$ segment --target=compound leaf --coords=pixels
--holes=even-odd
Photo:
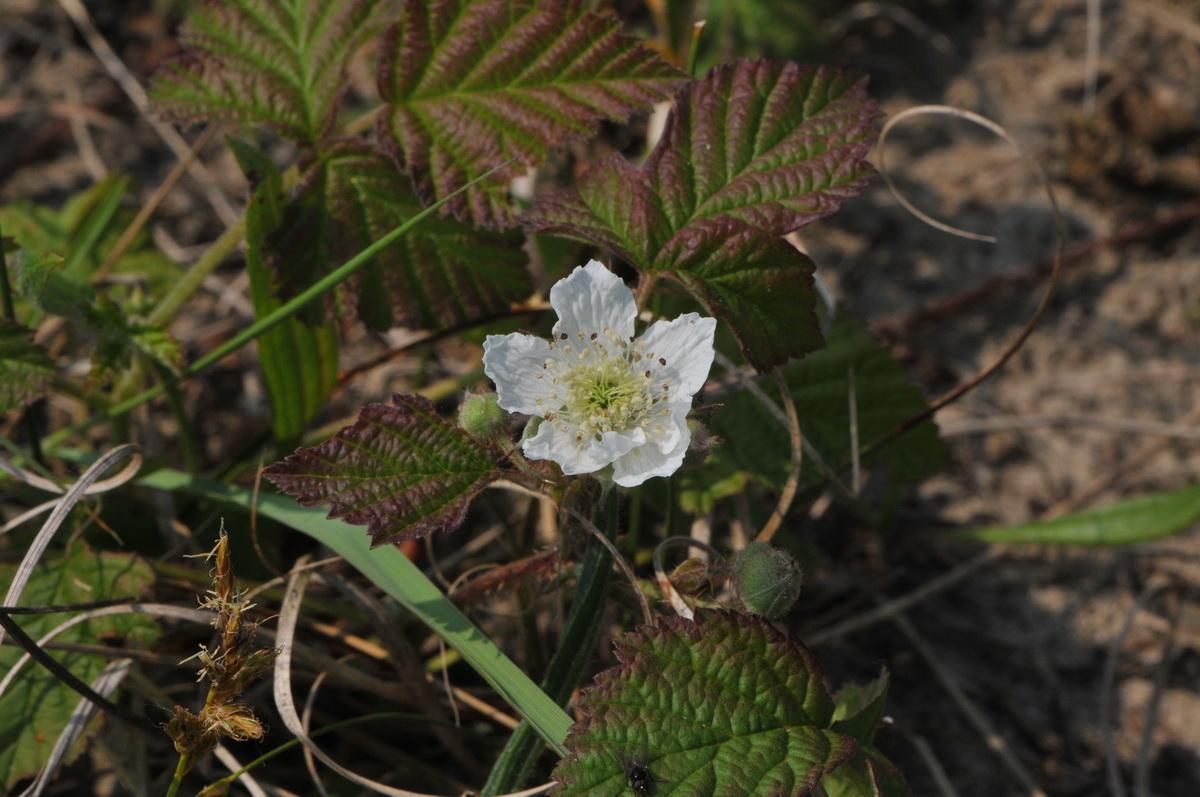
[[[621,33],[617,18],[590,10],[587,3],[558,0],[407,0],[402,17],[388,30],[378,87],[389,108],[379,119],[378,134],[397,162],[410,173],[423,200],[430,204],[512,157],[528,166],[544,160],[550,148],[594,133],[602,119],[621,120],[669,95],[685,77],[634,38]],[[451,212],[478,225],[501,227],[514,223],[502,186],[521,169],[515,165],[448,204]]]
[[[0,318],[0,412],[7,412],[40,396],[54,374],[54,367],[45,351],[33,343],[33,331],[13,321]]]
[[[588,172],[577,186],[538,201],[525,219],[536,231],[562,233],[610,247],[640,269],[667,269],[715,313],[730,323],[748,359],[761,371],[820,346],[820,336],[809,333],[784,343],[764,333],[772,326],[756,307],[770,285],[772,309],[765,316],[799,318],[809,325],[816,301],[805,276],[802,288],[779,295],[781,269],[799,266],[778,266],[759,289],[719,290],[705,274],[722,274],[727,287],[733,272],[746,284],[754,280],[766,257],[750,258],[746,249],[733,258],[729,247],[711,245],[713,230],[755,230],[778,237],[830,213],[843,201],[860,193],[874,172],[864,158],[874,138],[878,111],[865,93],[865,77],[825,67],[803,67],[787,61],[741,61],[715,69],[680,93],[661,140],[641,170],[610,158]],[[797,263],[776,249],[770,260]],[[748,301],[734,302],[732,293],[741,293]],[[696,253],[705,250],[714,263]]]
[[[452,529],[462,522],[471,498],[499,474],[492,453],[480,442],[439,416],[432,402],[418,395],[393,395],[394,406],[370,403],[361,410],[356,423],[339,431],[335,437],[315,447],[301,449],[263,471],[267,478],[303,505],[330,504],[329,517],[367,526],[374,546],[421,537],[439,529]]]
[[[159,110],[171,118],[189,124],[219,118],[267,126],[292,139],[309,142],[319,141],[332,123],[343,85],[346,62],[369,37],[379,31],[393,15],[394,3],[371,0],[205,0],[197,5],[180,31],[185,53],[169,62],[156,75],[153,94]]]
[[[841,470],[851,462],[851,439],[850,370],[854,371],[857,422],[860,442],[868,443],[925,408],[924,398],[909,382],[903,367],[849,314],[841,310],[827,334],[828,346],[782,368],[795,402],[803,435],[833,468]],[[690,489],[702,492],[737,473],[750,475],[772,488],[781,489],[791,468],[790,447],[784,427],[746,390],[721,398],[722,405],[709,419],[707,427],[724,441],[705,465],[686,477]],[[927,477],[946,465],[949,456],[933,422],[927,420],[901,437],[863,456],[864,467],[887,466],[895,481],[912,482]],[[822,478],[820,471],[805,457],[803,479],[815,482]],[[766,393],[779,402],[776,387],[769,380],[761,384]]]
[[[371,329],[386,329],[398,324],[418,328],[445,328],[497,314],[531,291],[521,233],[475,230],[453,219],[430,217],[358,272],[345,287],[361,318]],[[398,171],[389,158],[368,144],[351,138],[331,142],[322,157],[309,167],[293,201],[285,208],[280,228],[267,240],[272,253],[268,264],[276,270],[283,294],[297,293],[423,209],[407,177]]]
[[[613,797],[629,792],[629,761],[636,761],[654,781],[655,795],[718,794],[727,797],[746,795],[802,795],[856,753],[856,740],[831,728],[835,705],[823,686],[821,665],[797,638],[785,636],[767,623],[746,616],[720,611],[702,610],[691,620],[674,617],[627,635],[615,644],[620,665],[597,675],[596,685],[586,690],[576,707],[584,718],[573,727],[565,745],[573,752],[557,766],[553,776],[563,785],[557,794]]]
[[[27,662],[0,698],[0,790],[7,794],[16,781],[41,769],[80,698],[78,694],[38,665]],[[153,581],[152,571],[144,562],[129,555],[91,552],[83,544],[75,544],[65,558],[39,565],[23,593],[21,603],[26,606],[59,605],[121,597],[139,598]],[[84,621],[55,637],[58,642],[94,644],[115,637],[137,638],[142,649],[153,649],[159,632],[155,623],[145,615],[109,615]],[[91,684],[108,662],[104,657],[76,652],[50,651],[57,660],[81,680]],[[18,618],[24,632],[37,640],[73,615],[58,613],[49,615],[31,615]],[[20,647],[6,645],[0,649],[0,673],[8,673],[24,653]],[[0,565],[0,584],[9,584],[15,573],[15,565]]]

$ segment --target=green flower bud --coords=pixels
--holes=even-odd
[[[800,566],[791,555],[764,542],[752,542],[736,554],[733,564],[733,583],[745,609],[751,613],[773,618],[781,616],[789,611],[798,599],[802,584],[802,574]]]
[[[498,405],[496,393],[485,393],[466,397],[459,410],[459,425],[470,434],[482,440],[490,442],[499,440],[507,435],[509,430],[509,413]]]

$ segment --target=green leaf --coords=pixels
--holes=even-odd
[[[843,9],[843,5],[815,0],[800,2],[779,2],[775,0],[705,0],[705,16],[708,22],[702,39],[699,63],[709,65],[715,61],[723,62],[738,57],[780,57],[802,62],[821,62],[821,58],[815,57],[826,37],[822,30],[822,9],[830,16]]]
[[[91,303],[78,308],[78,313],[70,316],[78,321],[82,328],[97,338],[91,379],[102,379],[131,367],[136,357],[141,356],[164,372],[176,373],[183,363],[183,355],[178,343],[163,326],[143,319],[142,315],[152,309],[141,301],[139,296],[115,300],[104,293],[93,294]]]
[[[628,762],[634,758],[655,781],[654,793],[666,797],[673,794],[762,795],[799,795],[807,793],[827,774],[849,759],[858,747],[853,738],[831,729],[834,705],[822,683],[822,668],[804,645],[795,637],[785,636],[768,623],[730,612],[698,611],[695,621],[674,617],[624,636],[615,646],[620,665],[596,676],[596,685],[584,691],[576,707],[583,718],[572,729],[566,745],[573,753],[559,764],[553,775],[563,786],[558,795],[617,796],[629,790]]]
[[[33,331],[7,319],[0,319],[0,412],[5,412],[23,405],[40,396],[54,375],[54,367],[45,351],[33,343]]]
[[[27,663],[0,699],[0,789],[7,793],[17,780],[40,770],[80,697],[37,664]],[[93,552],[77,543],[65,558],[39,565],[23,594],[21,604],[25,606],[57,605],[119,597],[140,598],[154,579],[151,570],[143,561],[127,555]],[[136,637],[144,648],[152,648],[158,637],[157,625],[145,615],[128,614],[90,619],[56,637],[59,642],[94,644],[113,637]],[[72,652],[49,651],[62,665],[88,684],[98,676],[108,661],[104,657]],[[15,618],[30,636],[37,639],[76,613],[21,616]],[[19,647],[7,645],[0,649],[0,673],[7,673],[24,653]],[[0,565],[0,583],[10,583],[15,573],[15,565]]]
[[[1094,546],[1110,546],[1146,543],[1178,533],[1200,522],[1200,485],[1138,497],[1071,515],[1017,526],[995,527],[962,532],[958,536],[989,543]]]
[[[185,54],[168,62],[156,73],[152,95],[160,112],[187,125],[219,118],[267,126],[288,137],[303,142],[318,142],[332,125],[344,83],[346,65],[351,56],[394,15],[394,3],[374,0],[205,0],[195,6],[180,32]]]
[[[388,32],[379,77],[380,94],[390,107],[379,119],[378,134],[395,159],[411,175],[423,200],[428,204],[512,157],[529,166],[546,159],[549,149],[595,133],[602,119],[622,120],[664,98],[682,83],[684,76],[635,39],[622,33],[617,18],[590,10],[588,3],[555,0],[407,0],[402,16]],[[478,187],[448,205],[453,214],[483,226],[511,226],[514,220],[502,185],[521,170],[516,164],[493,178],[486,187]]]
[[[865,744],[873,743],[878,729],[884,718],[884,708],[890,683],[890,675],[884,670],[878,678],[865,685],[850,683],[844,685],[835,696],[834,728],[850,735]]]
[[[910,385],[904,368],[846,312],[840,310],[828,334],[828,346],[782,369],[796,404],[802,433],[832,467],[840,470],[851,463],[849,372],[854,369],[857,418],[860,442],[871,441],[926,407],[921,394]],[[724,441],[698,473],[689,475],[691,489],[728,477],[730,473],[743,472],[776,489],[783,487],[791,467],[791,449],[785,429],[749,392],[742,391],[720,399],[723,406],[712,414],[707,426]],[[949,456],[933,422],[928,420],[896,440],[862,457],[865,467],[888,466],[894,480],[909,482],[923,479],[945,466]],[[822,473],[807,459],[803,466],[803,479],[820,481]],[[760,385],[777,403],[780,397],[771,379]]]
[[[324,408],[337,383],[338,365],[338,343],[336,327],[330,323],[310,327],[293,316],[261,335],[256,341],[266,389],[272,410],[272,424],[275,438],[282,441],[295,440],[308,429],[310,423]],[[272,291],[272,272],[264,266],[264,241],[280,224],[284,200],[281,174],[272,161],[261,151],[240,140],[230,139],[230,145],[243,171],[254,186],[246,212],[247,270],[250,281],[250,295],[257,319],[266,318],[283,304]]]
[[[420,396],[396,394],[393,398],[394,405],[368,404],[360,412],[358,421],[316,447],[301,449],[263,471],[267,478],[303,505],[330,504],[329,518],[342,518],[350,524],[367,524],[373,546],[422,537],[436,530],[456,528],[462,521],[471,498],[500,474],[488,448],[439,416],[430,400]]]
[[[876,108],[865,93],[865,77],[825,67],[802,67],[790,62],[744,60],[715,69],[680,94],[661,141],[640,170],[617,158],[608,158],[589,171],[575,187],[537,201],[525,220],[538,232],[557,232],[608,246],[639,269],[662,269],[686,284],[710,312],[730,323],[748,360],[762,371],[821,346],[813,321],[815,301],[809,282],[810,263],[803,256],[783,254],[781,244],[767,254],[754,255],[749,244],[742,248],[718,244],[719,235],[781,236],[834,211],[841,202],[860,193],[874,172],[864,159],[875,135]],[[789,318],[800,322],[804,331],[779,338]],[[800,285],[779,291],[796,274]]]
[[[30,254],[26,256],[27,263],[42,260],[51,255],[60,257],[62,274],[83,287],[79,290],[85,294],[91,290],[87,283],[134,217],[134,212],[122,206],[129,189],[129,178],[113,174],[73,197],[60,209],[51,209],[20,200],[0,208],[0,230]],[[154,247],[148,231],[143,229],[133,239],[114,267],[114,273],[132,275],[144,282],[150,293],[154,294],[173,283],[180,273],[180,268]],[[24,298],[31,298],[22,285],[18,287]]]
[[[828,797],[912,797],[912,792],[899,769],[876,748],[870,745],[861,745],[853,758],[823,779],[822,784]]]
[[[386,329],[396,325],[439,329],[464,324],[506,311],[513,301],[526,297],[532,289],[520,234],[475,230],[453,219],[432,217],[407,233],[402,239],[379,254],[344,286],[363,321],[372,329]],[[422,210],[409,181],[384,154],[362,142],[346,138],[330,144],[324,157],[310,166],[292,202],[285,208],[281,226],[267,241],[272,254],[268,265],[277,271],[281,290],[287,296],[301,291],[331,271],[333,266],[347,259]]]

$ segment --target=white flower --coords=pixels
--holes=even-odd
[[[653,476],[669,476],[681,465],[691,439],[686,420],[692,398],[705,382],[714,357],[715,320],[690,313],[651,325],[639,340],[633,336],[637,310],[632,294],[619,278],[594,259],[553,286],[549,301],[558,316],[551,342],[523,334],[491,335],[484,341],[484,371],[495,383],[501,408],[544,418],[534,435],[522,445],[527,458],[555,460],[566,474],[592,473],[612,464],[615,483],[632,488]]]

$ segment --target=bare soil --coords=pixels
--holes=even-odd
[[[1002,125],[1046,169],[1061,211],[1068,256],[1047,314],[1018,354],[995,376],[936,417],[953,451],[953,467],[917,487],[886,539],[846,522],[840,557],[810,579],[814,606],[844,595],[888,601],[982,556],[964,578],[906,611],[909,626],[890,620],[813,644],[832,682],[871,678],[884,664],[894,678],[889,705],[894,727],[880,740],[920,795],[1112,795],[1109,766],[1128,790],[1143,769],[1153,796],[1192,797],[1200,792],[1200,549],[1194,530],[1168,540],[1118,549],[983,549],[953,541],[953,528],[1027,522],[1200,481],[1200,203],[1200,8],[1188,0],[1106,0],[1100,2],[1098,59],[1089,63],[1087,0],[934,0],[907,4],[926,27],[911,29],[879,16],[852,23],[834,58],[872,74],[872,91],[889,115],[928,102],[976,111]],[[1054,217],[1033,169],[1004,141],[959,119],[933,116],[904,122],[888,139],[887,164],[900,190],[923,210],[957,227],[996,236],[994,245],[955,237],[922,224],[903,208],[882,182],[800,236],[836,295],[891,345],[931,397],[972,376],[1001,353],[1031,316],[1045,289],[1056,239]],[[22,198],[57,204],[111,170],[132,173],[146,198],[176,162],[146,119],[100,65],[58,3],[6,0],[0,15],[0,203]],[[218,461],[266,417],[249,354],[225,363],[190,393],[211,460]],[[93,19],[141,84],[174,47],[174,20],[149,4],[91,3]],[[173,191],[157,217],[156,239],[171,255],[188,261],[224,229],[199,183],[189,177]],[[193,351],[203,351],[251,317],[237,267],[213,277],[203,298],[174,329]],[[351,415],[363,400],[380,400],[415,367],[403,362],[374,372],[342,393],[330,417]],[[214,185],[237,207],[246,187],[219,138],[200,154]],[[435,365],[451,373],[468,352],[441,350]],[[387,343],[361,340],[355,356]]]

